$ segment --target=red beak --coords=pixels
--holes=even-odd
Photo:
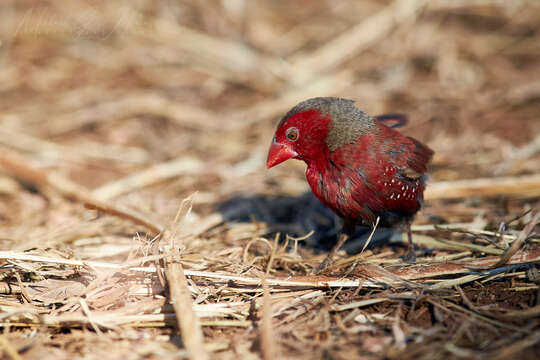
[[[267,161],[267,168],[270,168],[279,164],[287,160],[299,156],[296,152],[289,147],[280,143],[279,143],[274,140],[269,150]]]

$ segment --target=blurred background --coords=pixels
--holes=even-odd
[[[445,0],[359,1],[333,0],[271,1],[220,0],[204,1],[28,1],[20,1],[2,1],[0,15],[0,147],[20,153],[41,169],[52,170],[91,190],[101,199],[111,199],[159,218],[174,212],[178,200],[197,190],[195,213],[209,214],[216,204],[233,196],[263,194],[299,195],[308,190],[302,162],[291,162],[268,171],[264,167],[267,148],[279,118],[293,105],[312,96],[336,96],[354,99],[359,107],[372,115],[388,112],[407,112],[411,124],[402,131],[426,143],[436,151],[431,172],[434,181],[528,174],[540,171],[538,151],[540,140],[540,3],[536,1]],[[3,216],[15,219],[49,216],[37,205],[35,214],[19,199],[1,203]],[[142,172],[143,180],[127,182],[114,182]],[[16,186],[3,177],[4,194]],[[463,211],[459,220],[471,219],[471,212]]]
[[[449,180],[522,176],[540,174],[540,0],[296,0],[117,1],[85,0],[53,1],[3,0],[0,4],[0,159],[4,163],[28,165],[39,173],[28,173],[29,185],[0,170],[0,227],[3,249],[54,248],[82,258],[123,259],[132,244],[133,226],[107,217],[95,219],[95,213],[62,199],[74,192],[136,210],[158,223],[168,224],[176,212],[180,200],[196,191],[190,223],[207,229],[221,221],[214,213],[221,202],[240,196],[299,196],[308,190],[303,163],[290,161],[267,172],[265,167],[266,153],[279,118],[296,103],[313,96],[336,96],[355,99],[357,106],[372,115],[398,111],[409,115],[409,125],[401,131],[426,143],[435,151],[431,171],[432,183]],[[482,216],[494,228],[500,220],[513,218],[538,203],[538,197],[497,197],[484,201],[467,197],[452,201],[428,200],[426,211],[418,216],[418,223],[469,222]],[[225,239],[224,247],[247,238],[217,231],[189,244],[204,253],[216,250],[203,248],[213,238]],[[48,174],[54,192],[39,188],[41,174]],[[254,211],[251,205],[242,217]]]
[[[92,189],[148,165],[187,157],[211,172],[207,177],[187,175],[168,184],[169,195],[182,196],[197,188],[201,193],[199,201],[237,192],[297,193],[306,188],[302,163],[284,165],[267,173],[263,165],[274,127],[282,114],[298,102],[313,96],[339,96],[353,99],[367,113],[404,112],[410,115],[410,125],[404,131],[429,144],[436,152],[432,174],[438,180],[537,172],[538,156],[517,151],[532,142],[538,146],[540,127],[540,43],[539,39],[540,5],[537,1],[442,0],[366,1],[327,0],[275,1],[216,0],[208,1],[27,1],[2,1],[0,15],[0,145],[20,151]]]

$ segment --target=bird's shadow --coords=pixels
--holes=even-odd
[[[217,208],[227,222],[248,222],[253,219],[267,223],[269,227],[269,235],[279,233],[297,237],[303,236],[314,230],[314,232],[310,237],[301,243],[318,251],[329,251],[336,241],[342,224],[341,219],[323,204],[309,191],[299,196],[266,196],[262,195],[250,196],[239,196],[231,198],[219,204]],[[341,247],[348,253],[352,254],[360,252],[371,232],[371,227],[358,225],[353,237]],[[392,228],[378,227],[375,232],[368,248],[380,245],[391,240],[393,236],[402,236]]]

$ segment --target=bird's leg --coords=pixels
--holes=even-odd
[[[354,233],[356,223],[353,221],[345,219],[339,238],[337,242],[333,247],[325,259],[321,263],[317,268],[312,271],[312,274],[318,274],[325,269],[332,263],[332,259],[342,246]]]
[[[408,251],[404,258],[404,261],[409,263],[413,263],[416,261],[415,248],[412,239],[411,222],[406,222],[405,227],[407,232],[408,240]]]

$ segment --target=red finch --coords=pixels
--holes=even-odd
[[[329,265],[333,256],[354,232],[357,223],[362,222],[373,227],[378,219],[381,226],[404,225],[408,233],[409,250],[405,260],[414,261],[415,257],[410,224],[414,215],[422,207],[426,166],[433,154],[432,150],[415,139],[405,136],[392,128],[406,123],[406,116],[393,114],[371,117],[356,107],[353,100],[329,97],[318,97],[301,102],[289,111],[279,123],[268,154],[267,167],[272,167],[291,158],[302,160],[307,164],[306,178],[315,196],[344,220],[339,239],[326,258],[314,272],[318,273]]]

